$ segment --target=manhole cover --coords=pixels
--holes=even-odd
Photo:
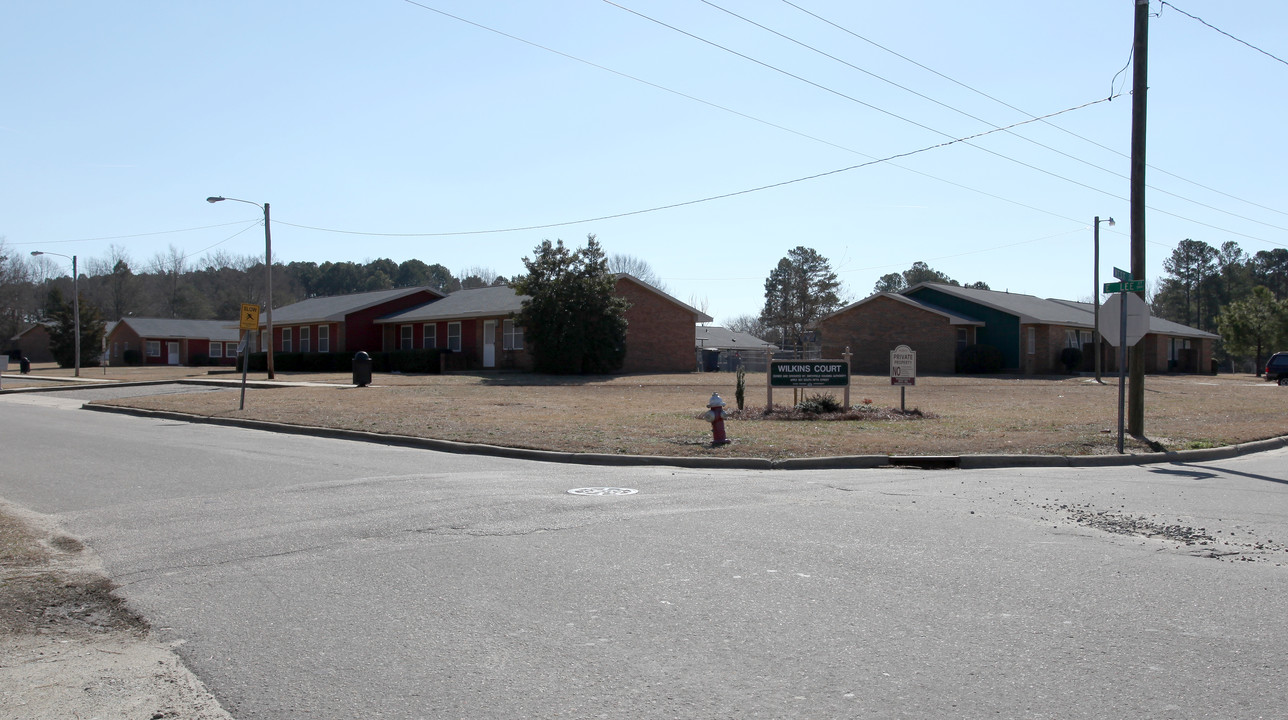
[[[639,492],[635,489],[615,487],[589,487],[573,489],[566,492],[570,493],[568,494],[598,496],[615,495],[631,495]]]

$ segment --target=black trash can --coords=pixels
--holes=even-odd
[[[19,358],[20,373],[24,375],[29,374],[30,370],[30,362],[28,358],[24,355]]]
[[[353,384],[359,387],[364,387],[370,384],[372,379],[372,361],[369,355],[365,351],[360,351],[354,357],[352,363],[352,372]]]

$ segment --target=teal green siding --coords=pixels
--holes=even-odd
[[[976,343],[994,346],[1000,350],[1004,359],[1004,367],[1008,369],[1019,369],[1021,365],[1020,343],[1021,339],[1019,317],[1007,313],[929,288],[923,288],[907,294],[908,296],[985,322],[984,327],[976,327]]]

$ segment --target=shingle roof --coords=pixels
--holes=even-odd
[[[910,293],[920,288],[929,288],[1019,317],[1020,322],[1028,324],[1048,324],[1090,329],[1094,327],[1094,307],[1091,303],[1039,298],[1035,296],[1005,292],[967,288],[936,283],[921,283],[903,292]],[[1149,333],[1169,336],[1214,339],[1220,336],[1160,318],[1150,316]]]
[[[377,319],[376,323],[404,323],[437,321],[462,318],[503,316],[519,312],[527,296],[518,294],[513,288],[506,286],[491,287],[462,290],[452,293],[441,299],[406,310],[390,314]]]
[[[695,331],[695,344],[697,348],[712,349],[778,349],[775,345],[744,332],[736,332],[720,326],[696,326]]]
[[[1028,295],[997,291],[968,288],[937,283],[921,283],[903,292],[910,296],[919,289],[926,288],[962,298],[975,303],[1019,317],[1021,322],[1031,324],[1084,325],[1091,328],[1092,321],[1087,312],[1063,303]]]
[[[237,320],[201,320],[162,318],[138,318],[130,317],[120,321],[117,326],[124,325],[129,327],[142,338],[158,338],[207,339],[222,341],[238,341],[240,331]]]
[[[275,325],[282,324],[334,321],[343,321],[347,315],[393,300],[424,291],[438,295],[442,295],[428,286],[401,288],[344,295],[312,298],[273,310],[273,321]],[[261,323],[265,322],[265,315],[261,314]]]
[[[943,308],[930,302],[894,293],[881,292],[876,293],[842,308],[819,319],[816,323],[849,311],[854,308],[879,298],[884,298],[918,307],[945,317],[951,325],[984,325],[983,321],[966,315]]]

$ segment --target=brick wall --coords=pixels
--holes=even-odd
[[[1043,325],[1023,325],[1021,329],[1023,355],[1023,367],[1025,374],[1037,374],[1041,375],[1064,374],[1064,367],[1060,360],[1061,353],[1067,345],[1067,328],[1063,326]],[[1028,336],[1029,328],[1033,328],[1036,335],[1035,354],[1029,355]]]
[[[847,344],[852,352],[851,373],[884,374],[889,372],[889,353],[899,345],[906,345],[917,352],[917,373],[952,374],[955,370],[957,330],[945,316],[887,297],[876,297],[845,312],[820,321],[817,326],[824,358],[840,358]]]
[[[689,372],[695,370],[695,318],[692,312],[666,298],[627,279],[618,279],[615,290],[617,295],[626,299],[631,305],[625,313],[628,324],[623,372]]]
[[[125,365],[124,354],[128,344],[128,349],[138,352],[141,359],[144,351],[141,337],[131,328],[124,323],[119,323],[108,337],[109,357],[109,363],[114,366]]]

